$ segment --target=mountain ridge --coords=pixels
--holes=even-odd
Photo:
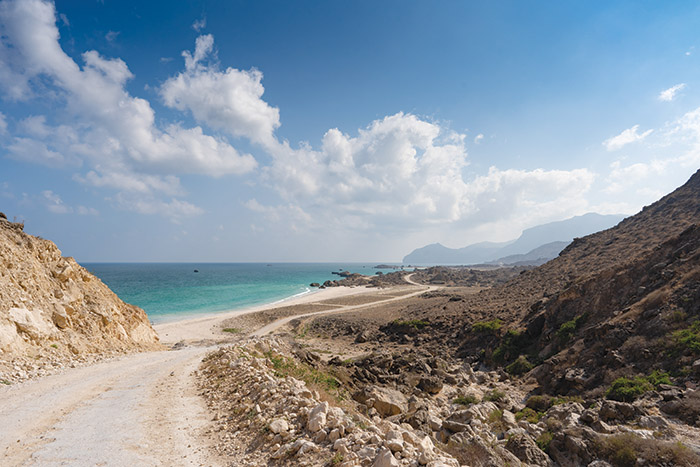
[[[603,229],[611,227],[624,219],[624,215],[603,215],[595,213],[588,213],[583,215],[535,226],[524,230],[518,238],[505,242],[480,242],[460,248],[452,248],[446,247],[439,243],[434,243],[414,250],[403,258],[403,263],[408,264],[432,265],[439,264],[474,264],[496,262],[508,256],[529,254],[533,250],[553,242],[560,241],[571,242],[574,238],[587,235]],[[546,259],[554,258],[555,254]]]

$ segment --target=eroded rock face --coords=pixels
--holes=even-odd
[[[71,258],[61,256],[61,252],[52,242],[26,234],[15,224],[0,218],[0,376],[8,380],[22,379],[27,374],[20,370],[9,369],[8,361],[31,357],[33,365],[40,364],[45,357],[57,362],[79,355],[95,355],[133,350],[159,348],[158,338],[151,326],[144,311],[120,300],[110,289]],[[13,367],[19,364],[14,360]]]

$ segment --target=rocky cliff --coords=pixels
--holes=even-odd
[[[0,216],[0,380],[14,380],[45,371],[57,366],[98,355],[112,354],[126,351],[155,349],[160,347],[157,336],[143,310],[123,302],[102,282],[79,265],[73,258],[64,257],[53,242],[23,233],[23,224],[10,222]]]

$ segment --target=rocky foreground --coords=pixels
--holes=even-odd
[[[219,439],[218,451],[234,465],[260,465],[425,466],[612,465],[700,465],[700,430],[671,416],[669,412],[690,413],[700,407],[700,391],[680,388],[662,383],[632,403],[603,398],[587,400],[576,397],[559,398],[528,394],[526,385],[502,371],[476,371],[468,364],[448,363],[444,370],[431,369],[414,388],[399,384],[361,384],[349,391],[330,365],[323,364],[319,355],[312,356],[290,338],[265,337],[242,340],[238,344],[210,353],[199,372],[200,390],[213,412]],[[375,368],[372,373],[390,375],[390,371]],[[415,365],[427,365],[426,360],[418,359]]]

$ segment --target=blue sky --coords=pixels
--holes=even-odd
[[[0,0],[0,210],[26,223],[26,231],[54,240],[65,253],[83,261],[397,261],[414,248],[438,241],[453,248],[484,240],[501,241],[516,238],[523,228],[588,212],[632,214],[684,182],[700,165],[699,5],[695,2],[449,2],[376,1],[290,2],[243,1],[175,2]]]

